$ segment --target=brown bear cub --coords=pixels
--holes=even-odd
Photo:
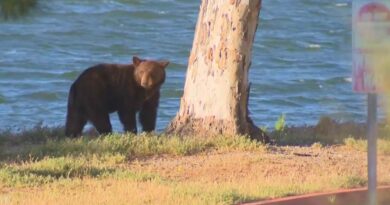
[[[88,120],[92,123],[100,134],[106,134],[112,132],[112,128],[108,114],[117,111],[121,122],[127,132],[137,133],[136,117],[136,113],[139,112],[139,119],[144,132],[150,132],[155,129],[157,113],[160,95],[160,88],[165,80],[165,69],[169,63],[168,61],[157,61],[141,59],[137,57],[133,57],[133,64],[102,64],[96,65],[85,70],[75,81],[71,86],[68,99],[68,106],[65,130],[65,135],[75,137],[81,135],[83,128]]]

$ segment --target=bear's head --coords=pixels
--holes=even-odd
[[[137,84],[147,90],[158,88],[164,83],[165,79],[165,69],[168,65],[170,61],[158,61],[141,59],[135,56],[133,58],[133,64],[135,69],[134,72],[134,76]]]

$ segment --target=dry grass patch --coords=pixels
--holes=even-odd
[[[328,145],[324,142],[308,143],[312,146],[284,146],[264,145],[242,136],[232,137],[218,137],[206,139],[188,137],[143,135],[138,136],[117,134],[94,138],[65,139],[55,136],[56,130],[38,129],[25,135],[21,134],[14,136],[4,133],[0,133],[1,150],[0,155],[0,204],[230,204],[314,192],[327,191],[343,188],[361,187],[366,185],[367,168],[365,146],[366,141],[352,138],[344,140],[344,145]],[[379,184],[390,184],[390,148],[388,139],[383,138],[379,141],[378,174]]]
[[[112,173],[101,177],[96,177],[88,175],[82,178],[60,178],[50,183],[33,186],[14,188],[4,185],[0,190],[0,201],[7,201],[11,204],[148,204],[230,204],[248,201],[314,192],[334,190],[340,188],[360,187],[366,185],[366,165],[364,152],[354,150],[344,146],[334,147],[317,148],[307,147],[271,147],[267,152],[261,151],[211,151],[190,156],[171,156],[167,155],[151,157],[111,165],[120,167],[121,172]],[[380,184],[390,184],[390,157],[382,154],[379,158],[378,176]]]

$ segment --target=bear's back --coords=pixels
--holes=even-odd
[[[130,64],[129,65],[125,64],[99,64],[88,68],[82,72],[76,80],[75,82],[88,82],[92,81],[97,82],[114,83],[119,83],[123,81],[133,80],[134,66]]]
[[[72,85],[71,87],[74,91],[77,98],[84,102],[93,102],[95,103],[100,102],[103,107],[107,107],[111,111],[117,107],[117,102],[122,102],[124,97],[131,98],[135,98],[135,89],[137,89],[133,75],[134,71],[134,67],[132,65],[118,64],[99,64],[88,68],[82,72]]]

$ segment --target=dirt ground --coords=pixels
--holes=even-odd
[[[325,147],[319,146],[303,147],[287,146],[281,147],[271,146],[264,150],[250,151],[212,151],[189,156],[161,156],[133,159],[121,165],[126,170],[136,173],[158,176],[157,178],[146,179],[106,178],[90,178],[65,180],[54,183],[36,187],[6,188],[0,190],[0,204],[116,204],[232,204],[270,199],[289,196],[332,191],[348,188],[363,187],[367,185],[367,171],[366,152],[358,151],[346,146],[335,146]],[[378,185],[390,185],[390,155],[378,155]]]
[[[361,186],[366,184],[365,179],[367,175],[367,153],[340,146],[322,147],[290,147],[270,147],[266,152],[212,152],[200,155],[181,157],[172,157],[164,156],[135,160],[129,164],[131,170],[147,171],[177,181],[220,182],[247,180],[257,180],[263,183],[269,181],[284,181],[296,183],[315,182],[321,183],[322,179],[326,184],[327,179],[333,179],[338,177],[349,176],[350,181],[345,182],[345,187],[354,186]],[[390,184],[390,155],[378,155],[378,178],[379,184]]]

